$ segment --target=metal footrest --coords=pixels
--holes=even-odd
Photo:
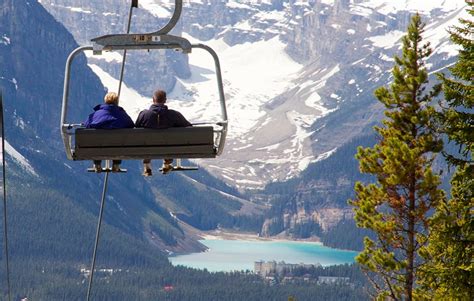
[[[177,171],[188,171],[199,170],[199,168],[198,167],[194,167],[188,166],[190,167],[179,166],[175,166],[168,172]],[[161,173],[163,169],[161,168],[159,170]]]
[[[118,171],[112,171],[112,169],[110,168],[102,168],[101,172],[106,172],[119,173],[126,173],[127,171],[127,169],[121,169]],[[88,167],[87,172],[100,173],[100,172],[97,172],[95,168],[89,168]]]

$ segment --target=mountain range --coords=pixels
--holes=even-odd
[[[225,154],[217,160],[201,162],[207,169],[218,174],[221,179],[242,190],[263,189],[267,183],[284,181],[298,175],[312,163],[325,159],[337,149],[354,138],[367,133],[372,125],[380,120],[382,108],[374,99],[372,92],[375,88],[390,81],[390,70],[411,14],[419,12],[427,23],[425,38],[435,50],[427,63],[431,71],[441,70],[453,62],[456,52],[450,44],[446,30],[464,13],[464,0],[449,1],[439,0],[421,5],[419,1],[394,1],[371,0],[249,1],[185,1],[181,20],[173,33],[183,35],[191,40],[205,43],[215,48],[221,57],[229,114],[230,130]],[[130,61],[124,80],[133,91],[123,97],[123,104],[133,116],[149,104],[149,97],[158,84],[170,91],[171,105],[177,107],[192,121],[215,121],[219,116],[212,62],[206,54],[196,51],[187,57],[165,53],[155,54],[130,53],[126,59]],[[92,35],[122,32],[126,25],[128,2],[104,1],[98,6],[91,2],[84,5],[81,1],[42,0],[41,4],[66,26],[78,42],[87,44]],[[132,32],[146,32],[160,27],[172,13],[174,1],[140,1],[132,19]],[[90,57],[89,62],[107,87],[114,89],[117,84],[101,71],[105,70],[116,79],[121,56],[118,52],[101,57]]]
[[[139,238],[160,250],[179,252],[204,249],[196,241],[196,232],[224,228],[257,233],[261,235],[302,238],[317,236],[323,239],[353,216],[346,203],[351,196],[354,181],[369,179],[359,173],[354,156],[357,145],[372,145],[375,139],[370,128],[381,120],[383,109],[373,96],[374,88],[389,83],[393,57],[400,51],[401,39],[412,13],[419,12],[427,24],[425,34],[434,51],[427,64],[432,74],[451,65],[456,57],[456,49],[450,44],[446,30],[464,14],[464,0],[435,0],[422,4],[418,1],[353,0],[271,1],[224,1],[185,1],[181,19],[172,33],[212,46],[221,57],[230,127],[225,153],[217,159],[193,161],[203,168],[197,173],[177,174],[145,180],[140,177],[140,162],[124,162],[130,173],[113,178],[105,220],[107,224],[127,236]],[[8,1],[1,4],[0,51],[0,85],[6,101],[8,164],[14,189],[19,191],[25,187],[46,187],[69,199],[72,205],[89,214],[96,214],[102,176],[84,173],[89,162],[74,163],[66,160],[59,135],[59,120],[64,64],[68,53],[78,45],[89,44],[91,38],[106,34],[124,32],[130,3],[126,1],[94,1],[66,0]],[[128,52],[121,104],[133,118],[150,104],[150,95],[158,86],[169,91],[170,107],[177,109],[193,122],[220,120],[214,72],[210,58],[197,50],[188,56],[172,52]],[[75,102],[70,116],[80,122],[102,98],[106,90],[116,90],[122,53],[107,53],[102,56],[84,55],[74,65],[71,98]],[[132,32],[147,32],[156,30],[165,24],[173,10],[173,1],[140,0],[132,19]]]

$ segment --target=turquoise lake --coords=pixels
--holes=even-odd
[[[326,247],[319,243],[305,242],[279,241],[257,241],[235,240],[199,240],[210,249],[206,252],[168,257],[173,265],[181,265],[201,269],[205,268],[210,271],[233,271],[248,270],[253,271],[255,261],[283,261],[290,263],[320,264],[324,266],[338,264],[350,263],[354,262],[354,258],[358,253],[353,251],[339,250]]]

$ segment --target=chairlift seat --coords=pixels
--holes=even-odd
[[[215,158],[217,152],[214,142],[214,130],[212,126],[198,127],[175,128],[159,129],[132,128],[122,129],[92,129],[80,128],[75,131],[75,142],[73,156],[73,160],[105,160],[150,159],[177,158]]]

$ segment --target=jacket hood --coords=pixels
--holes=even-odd
[[[162,104],[153,104],[150,106],[150,110],[151,110],[158,114],[162,114],[168,111],[168,107],[166,105]]]
[[[114,110],[123,110],[123,108],[119,106],[110,104],[99,104],[94,107],[94,111],[103,110],[113,111]]]

